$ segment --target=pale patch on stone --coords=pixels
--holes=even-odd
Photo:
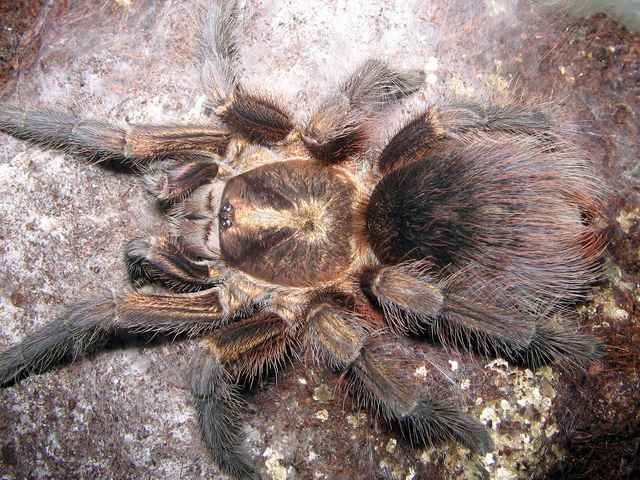
[[[474,88],[466,83],[463,79],[455,75],[448,83],[448,87],[455,95],[471,97],[474,96],[475,92]]]
[[[324,403],[324,402],[328,402],[332,400],[334,396],[333,392],[328,386],[323,384],[318,387],[314,388],[313,399],[316,401]]]
[[[320,410],[314,415],[316,419],[318,419],[323,422],[327,421],[329,418],[329,414],[327,410],[325,409],[321,409],[323,410]]]
[[[496,471],[495,475],[495,479],[498,480],[514,480],[518,478],[516,473],[513,472],[503,467],[499,467]]]
[[[550,437],[552,436],[559,431],[558,427],[554,424],[549,424],[544,430],[546,437]]]
[[[626,209],[621,210],[616,219],[616,220],[620,225],[623,231],[628,234],[633,225],[640,219],[640,208],[637,207],[630,210]]]
[[[501,358],[497,358],[487,364],[485,368],[487,368],[493,371],[506,375],[509,369],[509,363],[505,360]]]
[[[457,361],[453,360],[448,360],[448,362],[450,365],[450,367],[451,371],[455,372],[456,371],[459,369],[459,364]]]
[[[265,464],[267,471],[273,480],[286,480],[287,476],[287,469],[279,462],[283,459],[283,455],[279,452],[268,447],[263,454],[263,457],[267,457]]]
[[[486,0],[487,9],[490,16],[496,16],[506,14],[510,11],[509,4],[508,0]]]
[[[437,58],[433,56],[430,56],[427,60],[426,64],[425,65],[425,71],[430,72],[434,72],[438,70],[439,66],[439,62]]]
[[[362,412],[359,413],[354,415],[349,415],[345,418],[347,418],[347,422],[351,427],[356,428],[360,427],[366,420],[367,418],[366,413]]]
[[[509,81],[500,75],[495,73],[493,73],[488,75],[486,79],[486,83],[492,88],[493,88],[496,93],[500,93],[503,97],[504,96],[508,95],[509,85]]]
[[[485,407],[481,413],[480,419],[483,424],[488,425],[491,423],[491,428],[495,430],[499,424],[500,424],[501,420],[494,408],[490,407]]]
[[[427,371],[426,366],[422,365],[416,369],[414,375],[417,377],[421,378],[426,379],[427,375]]]
[[[386,450],[389,454],[393,454],[395,452],[397,445],[397,440],[393,438],[389,440],[385,448]]]

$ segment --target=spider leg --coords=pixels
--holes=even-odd
[[[476,103],[454,103],[439,107],[440,115],[447,128],[449,137],[460,140],[460,136],[473,131],[503,132],[513,134],[522,134],[534,136],[538,135],[543,137],[551,132],[552,124],[548,115],[541,110],[527,106],[515,104],[499,105],[480,105]]]
[[[255,143],[271,144],[284,141],[294,127],[289,115],[276,99],[266,94],[250,94],[241,84],[238,74],[239,52],[238,41],[242,20],[242,9],[236,0],[227,0],[208,5],[206,11],[202,12],[203,26],[200,40],[199,59],[201,66],[201,79],[215,113],[222,120],[233,130]]]
[[[507,287],[496,281],[490,282],[461,271],[449,281],[436,279],[427,273],[423,265],[416,263],[367,269],[362,277],[362,287],[366,294],[380,306],[390,327],[399,334],[433,332],[443,344],[477,350],[486,355],[502,355],[513,361],[535,368],[553,361],[560,361],[570,365],[586,365],[599,355],[599,346],[593,337],[572,332],[561,326],[552,326],[542,314],[537,316],[527,307],[525,299],[520,298],[521,308],[516,307],[517,302],[511,299]]]
[[[377,161],[378,170],[384,174],[407,163],[424,158],[436,148],[446,137],[446,131],[441,122],[436,108],[430,107],[415,117],[394,134],[381,153]]]
[[[230,376],[218,358],[214,355],[208,352],[199,355],[194,364],[191,377],[191,390],[199,426],[204,444],[210,451],[219,468],[226,474],[237,479],[260,479],[259,475],[255,468],[250,463],[240,448],[243,439],[241,418],[243,403],[238,393],[236,385],[232,383]]]
[[[200,155],[190,155],[185,158],[157,171],[152,171],[144,176],[144,183],[147,190],[159,200],[161,207],[166,208],[185,199],[195,190],[216,178],[219,169],[218,164],[214,162],[208,157]]]
[[[264,313],[224,326],[206,339],[208,346],[208,354],[199,359],[192,378],[192,390],[203,440],[219,467],[227,474],[235,478],[259,478],[254,468],[247,460],[240,447],[243,438],[240,419],[243,404],[238,392],[238,381],[252,381],[264,375],[267,370],[276,368],[286,360],[287,349],[294,342],[286,322],[276,314]]]
[[[223,153],[229,141],[229,132],[222,129],[205,126],[170,126],[132,125],[120,126],[92,120],[84,120],[67,113],[48,111],[27,110],[0,102],[0,131],[44,148],[58,149],[76,155],[89,158],[97,162],[109,162],[124,166],[138,166],[146,161],[187,152],[205,152],[211,154]]]
[[[392,135],[377,161],[378,170],[383,174],[410,162],[424,159],[445,141],[467,143],[473,140],[478,133],[487,132],[530,136],[541,140],[550,139],[552,126],[549,117],[542,111],[519,105],[506,105],[502,106],[492,105],[484,106],[472,103],[460,103],[429,107],[417,115]]]
[[[135,287],[139,287],[147,283],[156,283],[174,292],[193,292],[210,288],[221,282],[219,276],[215,274],[218,270],[213,262],[209,261],[205,262],[193,260],[177,241],[166,236],[148,238],[146,239],[138,238],[129,242],[126,249],[125,258],[130,280]]]
[[[423,73],[416,71],[395,71],[379,60],[370,59],[353,72],[349,78],[341,85],[336,93],[327,99],[311,117],[304,130],[302,140],[313,156],[323,161],[333,163],[340,162],[348,156],[361,151],[365,140],[365,123],[385,106],[414,93],[420,88],[424,80]]]
[[[251,383],[265,376],[268,372],[275,371],[287,361],[287,356],[291,349],[297,346],[297,340],[295,328],[290,327],[280,316],[266,312],[265,313],[235,322],[216,331],[210,338],[221,360],[237,380]]]
[[[66,313],[25,338],[19,343],[0,353],[0,386],[8,386],[34,373],[40,373],[59,363],[76,360],[79,356],[99,350],[114,334],[158,334],[172,336],[184,335],[194,336],[209,332],[240,316],[251,314],[251,309],[246,305],[231,301],[217,289],[177,295],[148,295],[137,293],[97,298],[76,303],[67,308]]]
[[[324,302],[312,305],[307,316],[310,326],[309,337],[318,356],[335,368],[346,370],[349,384],[358,401],[367,405],[390,422],[398,425],[410,441],[422,444],[431,444],[448,439],[456,440],[472,450],[486,452],[493,448],[493,442],[485,429],[452,405],[450,382],[440,373],[447,369],[438,368],[439,361],[435,356],[427,357],[427,363],[431,369],[429,397],[423,395],[414,375],[418,362],[398,341],[383,334],[369,334],[360,319],[354,314],[335,304]]]

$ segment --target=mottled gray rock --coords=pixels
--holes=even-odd
[[[549,50],[546,35],[562,40],[562,26],[530,12],[525,2],[503,0],[465,1],[307,1],[254,1],[242,46],[243,73],[248,84],[275,92],[300,119],[310,112],[320,96],[359,62],[371,55],[425,70],[427,83],[414,102],[424,102],[441,91],[474,98],[489,93],[496,98],[509,96],[516,78],[525,86],[543,83],[540,90],[564,99],[572,85],[565,71],[555,68],[555,76],[542,78],[538,66]],[[514,368],[499,360],[477,360],[453,354],[451,364],[471,414],[491,426],[498,450],[478,459],[453,444],[426,450],[411,448],[363,411],[354,410],[336,394],[337,377],[318,367],[297,365],[249,398],[247,447],[270,479],[420,478],[527,478],[540,474],[564,455],[561,449],[552,447],[544,460],[540,452],[559,429],[551,410],[556,397],[557,372],[548,367],[536,372]],[[114,350],[28,380],[0,392],[0,478],[220,478],[200,444],[185,379],[195,342]],[[147,196],[134,178],[111,172],[56,152],[45,152],[0,135],[0,349],[53,318],[65,302],[105,290],[127,289],[121,251],[127,239],[153,229],[158,219]],[[72,1],[67,9],[57,9],[47,17],[37,64],[22,73],[5,99],[19,104],[70,110],[84,116],[119,121],[165,123],[204,119],[204,98],[192,60],[196,24],[189,3],[176,0]],[[379,126],[380,136],[404,114],[396,110],[387,125]],[[578,109],[566,112],[569,119],[586,120]],[[633,167],[624,162],[621,177]]]

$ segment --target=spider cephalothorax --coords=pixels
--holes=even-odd
[[[414,71],[396,71],[377,59],[365,62],[325,100],[304,125],[297,125],[275,99],[248,91],[237,78],[237,22],[241,12],[234,2],[218,2],[206,10],[201,50],[203,75],[213,111],[225,126],[114,126],[61,114],[0,105],[0,130],[35,144],[130,167],[143,173],[145,185],[167,216],[167,233],[131,241],[125,253],[134,292],[75,303],[63,316],[0,355],[0,384],[7,386],[57,362],[82,355],[116,332],[203,335],[204,352],[194,363],[191,385],[204,442],[223,471],[238,478],[256,478],[256,469],[242,456],[237,383],[255,379],[294,355],[307,354],[342,371],[357,398],[420,444],[453,439],[476,451],[489,451],[493,442],[483,426],[461,413],[435,347],[428,352],[428,391],[415,383],[416,358],[399,344],[400,335],[421,334],[451,347],[504,357],[534,367],[557,360],[576,365],[596,357],[597,343],[552,321],[570,302],[577,301],[595,278],[603,241],[593,220],[599,216],[603,199],[580,152],[558,134],[547,114],[522,105],[483,106],[467,102],[433,102],[390,136],[370,172],[363,173],[364,152],[370,152],[368,129],[384,107],[418,91],[423,77]]]

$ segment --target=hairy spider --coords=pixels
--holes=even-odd
[[[342,372],[356,399],[399,428],[413,443],[432,443],[451,438],[480,453],[492,449],[492,440],[482,425],[463,414],[455,402],[436,352],[429,359],[428,391],[418,387],[413,376],[417,359],[402,345],[401,336],[418,335],[448,347],[501,356],[533,368],[555,360],[580,366],[598,355],[597,342],[554,321],[566,305],[580,299],[598,273],[598,261],[605,243],[595,220],[600,216],[604,199],[581,152],[565,139],[544,111],[519,104],[491,105],[462,102],[436,102],[426,107],[392,134],[369,171],[363,172],[363,158],[370,144],[369,127],[388,106],[420,90],[424,78],[419,72],[395,70],[378,59],[360,65],[302,125],[298,125],[274,97],[246,90],[237,75],[239,22],[243,11],[233,0],[211,4],[204,16],[201,49],[202,74],[210,95],[211,109],[222,123],[186,126],[116,126],[59,113],[34,111],[0,103],[0,130],[25,141],[143,172],[144,183],[166,215],[169,233],[130,241],[125,256],[134,292],[82,301],[69,307],[67,313],[0,355],[0,384],[7,387],[35,372],[95,350],[116,333],[204,336],[202,354],[194,361],[191,386],[203,440],[220,468],[234,478],[257,478],[259,473],[240,450],[241,434],[239,384],[256,379],[287,359],[306,353]],[[216,178],[227,179],[222,192]]]

